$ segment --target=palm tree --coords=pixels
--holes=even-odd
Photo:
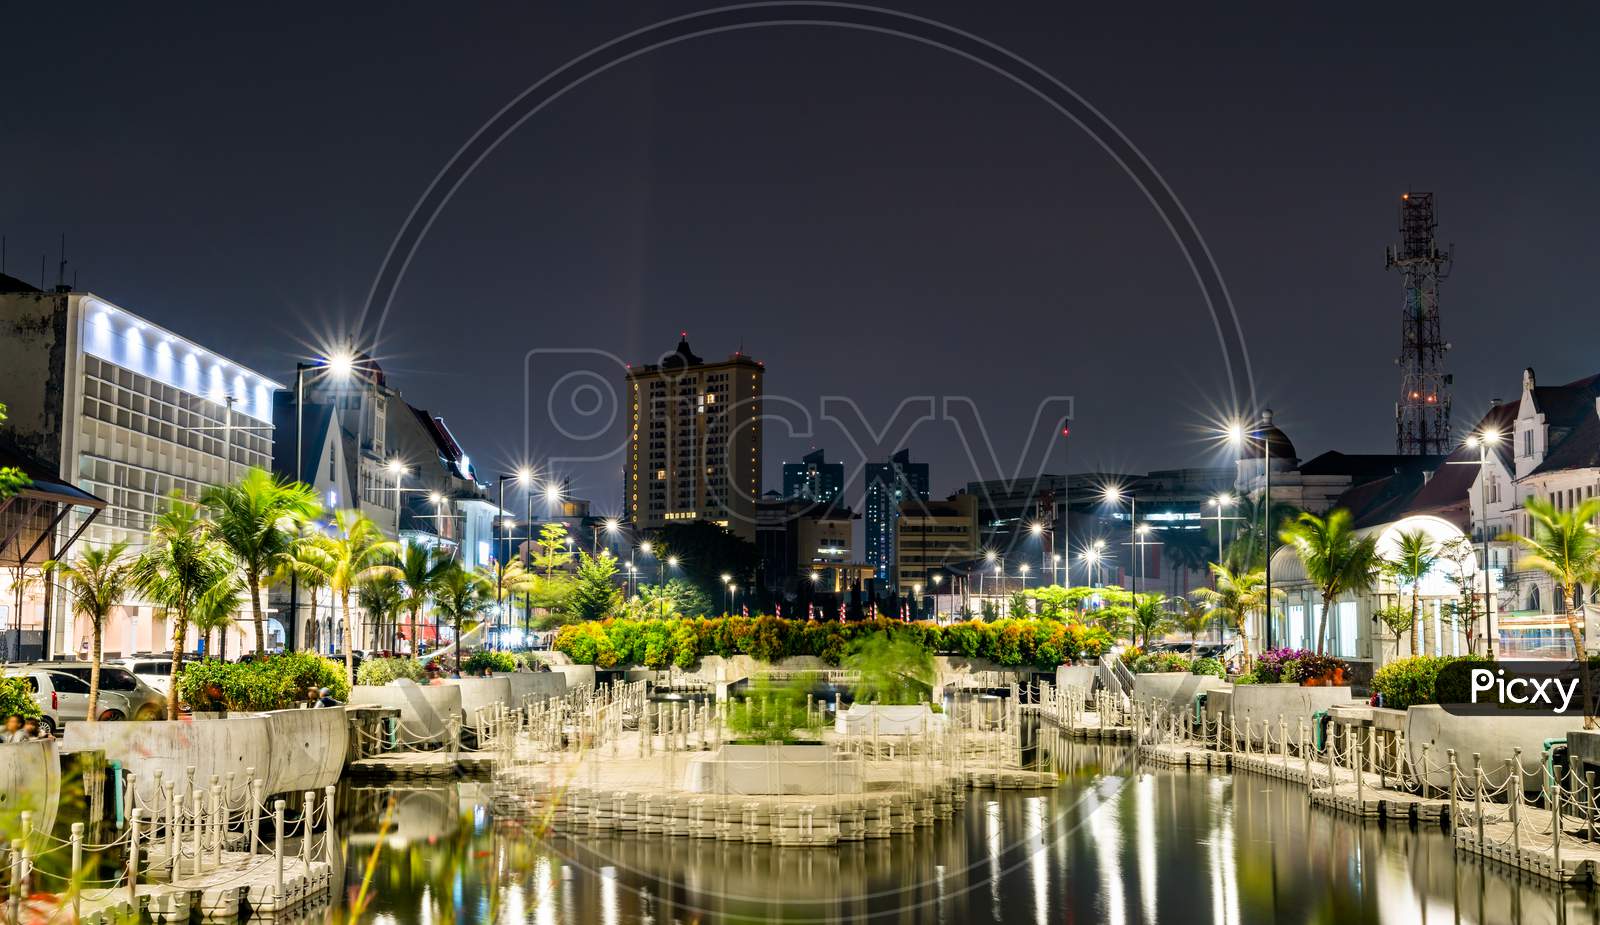
[[[1132,629],[1138,643],[1145,648],[1149,646],[1152,636],[1164,632],[1172,626],[1171,614],[1166,610],[1167,599],[1164,595],[1152,593],[1134,595],[1130,613]]]
[[[1400,587],[1410,587],[1410,650],[1412,655],[1420,654],[1418,623],[1420,600],[1419,587],[1422,580],[1433,568],[1439,557],[1439,548],[1425,531],[1418,529],[1398,533],[1397,545],[1392,557],[1384,560],[1382,567]]]
[[[1242,661],[1247,664],[1250,660],[1249,639],[1249,620],[1253,614],[1263,609],[1266,601],[1265,575],[1262,570],[1235,572],[1223,564],[1213,564],[1211,570],[1214,577],[1214,588],[1196,589],[1194,596],[1209,607],[1211,614],[1225,626],[1232,628],[1240,639]],[[1274,597],[1283,597],[1282,590],[1274,590]]]
[[[1194,657],[1197,647],[1197,636],[1219,621],[1218,615],[1200,599],[1194,596],[1187,596],[1174,599],[1183,608],[1175,614],[1173,621],[1177,627],[1187,633],[1190,639],[1190,657]]]
[[[460,672],[464,620],[482,613],[494,605],[495,582],[485,576],[468,570],[458,563],[452,562],[449,568],[441,578],[435,594],[436,605],[452,623],[454,630],[454,659],[456,672]]]
[[[207,613],[218,596],[236,594],[231,578],[237,566],[225,546],[216,539],[211,524],[201,516],[200,508],[175,494],[170,500],[168,509],[154,520],[145,549],[135,562],[131,573],[135,589],[164,608],[173,623],[173,646],[169,676],[168,719],[176,719],[178,711],[178,687],[176,679],[186,645],[188,625],[197,613]]]
[[[400,616],[404,612],[406,593],[398,578],[393,576],[381,576],[360,586],[357,597],[359,604],[373,626],[383,628],[398,625]]]
[[[236,622],[234,616],[240,609],[239,599],[245,588],[245,581],[239,574],[230,576],[202,601],[190,618],[201,638],[206,641],[206,651],[220,660],[226,660],[226,630]],[[215,632],[216,645],[210,643]]]
[[[60,576],[59,585],[70,598],[77,613],[89,621],[91,628],[91,662],[88,700],[87,721],[96,720],[105,621],[113,608],[122,603],[133,589],[132,573],[133,561],[127,553],[128,543],[118,542],[108,547],[88,548],[70,563],[55,561],[47,562],[44,568]]]
[[[320,647],[320,639],[313,639],[313,633],[318,625],[318,592],[327,587],[331,564],[325,550],[318,541],[320,534],[306,529],[296,540],[288,559],[280,564],[274,578],[275,583],[284,580],[291,574],[306,591],[311,615],[311,627],[303,637],[311,642],[310,648],[317,651]],[[292,614],[291,620],[299,620],[298,614]]]
[[[1268,548],[1262,530],[1267,513],[1264,500],[1247,496],[1241,500],[1237,513],[1237,530],[1222,554],[1223,564],[1238,575],[1266,567]],[[1272,537],[1271,552],[1281,545],[1280,532],[1281,526],[1295,518],[1300,511],[1294,505],[1273,500],[1270,511],[1271,526],[1264,535]]]
[[[318,534],[313,541],[323,554],[328,587],[339,603],[343,623],[344,651],[348,682],[354,684],[354,635],[350,609],[351,595],[366,584],[384,577],[400,578],[400,570],[392,563],[399,544],[385,538],[376,523],[357,510],[340,510],[335,513],[332,534]]]
[[[292,554],[300,526],[320,515],[321,509],[313,489],[301,483],[283,481],[258,468],[252,468],[234,484],[208,488],[202,495],[202,502],[209,512],[217,538],[227,546],[241,569],[249,599],[257,653],[265,650],[264,620],[261,605],[261,594],[281,572],[279,568]]]
[[[414,654],[420,653],[418,629],[422,609],[435,593],[442,577],[450,567],[451,559],[437,550],[415,542],[407,542],[401,549],[394,563],[399,570],[404,593],[402,604],[409,616],[411,648]]]
[[[1354,528],[1354,520],[1349,510],[1334,509],[1324,518],[1306,511],[1281,531],[1283,541],[1294,548],[1310,580],[1316,587],[1322,599],[1322,615],[1316,634],[1316,653],[1326,652],[1335,600],[1345,593],[1360,593],[1371,589],[1376,580],[1381,561],[1376,550],[1376,536],[1360,536]]]
[[[1574,645],[1575,657],[1586,663],[1584,635],[1576,589],[1581,584],[1591,585],[1600,580],[1600,534],[1594,523],[1600,515],[1600,498],[1591,498],[1571,509],[1559,510],[1552,502],[1531,498],[1523,503],[1530,520],[1531,536],[1508,533],[1500,538],[1520,544],[1526,552],[1516,565],[1517,570],[1538,570],[1549,576],[1560,590],[1564,616]]]

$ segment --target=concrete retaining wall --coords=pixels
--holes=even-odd
[[[1140,704],[1147,704],[1153,700],[1164,701],[1170,705],[1187,709],[1192,707],[1195,694],[1204,691],[1227,688],[1226,682],[1212,675],[1196,675],[1185,672],[1159,672],[1134,675],[1133,701]]]
[[[1559,718],[1541,715],[1456,716],[1435,705],[1411,706],[1407,711],[1405,727],[1406,745],[1411,761],[1421,774],[1423,745],[1429,745],[1428,764],[1443,769],[1447,763],[1447,750],[1455,749],[1457,765],[1467,774],[1472,774],[1474,752],[1480,755],[1484,772],[1492,784],[1497,786],[1506,780],[1505,760],[1513,756],[1513,749],[1520,747],[1524,772],[1523,787],[1531,793],[1542,787],[1541,758],[1544,740],[1564,737],[1570,732],[1583,729],[1583,716]],[[1446,769],[1429,772],[1429,783],[1436,787],[1446,787],[1450,781]]]
[[[595,686],[595,668],[591,665],[551,665],[551,671],[565,676],[565,690],[593,690]]]
[[[566,689],[566,678],[564,674],[552,671],[522,672],[496,673],[495,678],[504,678],[509,682],[511,690],[511,706],[516,709],[520,709],[530,701],[539,702],[552,697],[564,696]]]
[[[1206,709],[1207,720],[1214,723],[1225,712],[1242,733],[1248,723],[1252,741],[1261,742],[1261,730],[1263,721],[1272,723],[1271,740],[1276,743],[1280,734],[1277,723],[1281,717],[1286,726],[1288,736],[1293,741],[1302,719],[1309,725],[1315,712],[1356,703],[1348,687],[1308,687],[1290,683],[1280,684],[1246,684],[1208,691]]]
[[[1058,689],[1063,689],[1067,687],[1077,687],[1087,692],[1093,691],[1098,672],[1096,665],[1061,665],[1056,668],[1055,684]]]
[[[317,709],[234,715],[205,721],[133,721],[76,723],[66,728],[65,747],[74,750],[99,750],[135,774],[136,795],[141,802],[153,802],[156,796],[154,773],[160,769],[164,782],[185,781],[187,768],[195,768],[194,781],[208,782],[213,774],[225,783],[230,772],[234,775],[233,797],[248,792],[250,769],[265,782],[266,794],[292,793],[337,783],[349,737],[343,709]]]
[[[448,722],[451,716],[460,716],[462,712],[461,688],[453,685],[422,685],[404,681],[382,686],[356,685],[352,690],[349,703],[354,704],[393,707],[401,709],[396,739],[400,744],[443,743],[447,742]]]
[[[463,678],[446,680],[443,684],[460,688],[463,723],[466,727],[476,729],[479,722],[479,710],[487,711],[497,703],[509,707],[513,704],[511,683],[505,676],[486,678]]]
[[[860,788],[859,763],[833,760],[833,749],[828,745],[788,744],[779,746],[724,744],[715,754],[692,756],[684,771],[683,786],[686,791],[697,793],[749,795],[775,794],[825,794],[858,792]]]
[[[52,832],[60,798],[61,785],[58,743],[54,740],[0,745],[0,830],[7,844],[21,835],[20,812],[28,811],[34,814],[31,823],[33,831]],[[116,723],[78,723],[74,726],[91,725],[121,725]]]

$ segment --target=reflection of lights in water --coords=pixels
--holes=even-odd
[[[522,922],[526,921],[525,899],[522,884],[514,880],[504,889],[504,903],[501,915],[506,922]]]
[[[602,921],[607,925],[617,925],[619,918],[619,912],[617,904],[617,893],[616,868],[610,865],[601,868],[600,873],[601,877],[600,892]]]
[[[1000,916],[1000,876],[1001,830],[1000,810],[998,801],[988,801],[985,808],[986,839],[988,850],[990,871],[989,878],[991,897],[996,917]]]
[[[945,880],[945,865],[939,864],[934,867],[935,877],[936,909],[938,920],[943,923],[947,918]]]
[[[398,925],[398,921],[392,914],[384,913],[376,914],[372,919],[372,925]]]
[[[419,925],[434,925],[434,921],[432,905],[433,900],[430,882],[424,881],[419,901],[419,913],[418,917]]]
[[[1046,864],[1046,854],[1043,843],[1045,823],[1044,812],[1044,798],[1035,796],[1027,799],[1027,827],[1030,876],[1032,880],[1035,905],[1035,921],[1041,923],[1050,921],[1049,908],[1049,874]]]
[[[1148,773],[1138,779],[1134,788],[1136,840],[1142,918],[1151,925],[1156,922],[1157,900],[1157,871],[1154,794],[1154,777]]]
[[[535,921],[540,925],[554,925],[556,920],[552,895],[554,891],[554,885],[550,861],[547,855],[540,855],[536,861],[534,873],[535,897]]]
[[[1095,844],[1101,891],[1102,921],[1109,925],[1126,925],[1127,917],[1121,881],[1119,877],[1121,839],[1119,813],[1114,803],[1102,802],[1105,793],[1096,790],[1086,797],[1090,821],[1090,831]],[[1115,779],[1107,778],[1108,792],[1115,795]]]
[[[1228,800],[1226,783],[1221,777],[1212,779],[1209,785],[1208,804],[1215,810],[1215,823],[1208,837],[1209,845],[1204,845],[1213,886],[1213,922],[1217,925],[1233,925],[1239,921],[1239,901],[1238,897],[1235,837],[1233,812]]]

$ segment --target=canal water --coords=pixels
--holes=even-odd
[[[451,925],[455,923],[714,923],[753,922],[1128,923],[1481,923],[1493,925],[1600,921],[1600,906],[1589,891],[1555,889],[1457,855],[1439,829],[1357,822],[1310,807],[1301,789],[1264,777],[1193,772],[1141,766],[1126,746],[1073,743],[1046,732],[1028,753],[1060,774],[1060,786],[1047,792],[973,790],[958,816],[910,836],[825,849],[783,849],[658,836],[542,837],[534,826],[493,819],[486,783],[345,788],[345,889],[326,914],[328,923],[369,922],[384,925]]]

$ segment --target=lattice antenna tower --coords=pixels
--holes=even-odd
[[[1445,356],[1452,345],[1442,339],[1439,303],[1439,284],[1449,273],[1453,256],[1449,249],[1441,250],[1436,240],[1437,223],[1432,192],[1409,192],[1402,195],[1399,213],[1400,243],[1386,248],[1386,268],[1400,271],[1404,294],[1401,352],[1395,363],[1401,368],[1401,390],[1396,406],[1396,453],[1403,455],[1445,455],[1451,451],[1450,409],[1452,376],[1444,372]]]

